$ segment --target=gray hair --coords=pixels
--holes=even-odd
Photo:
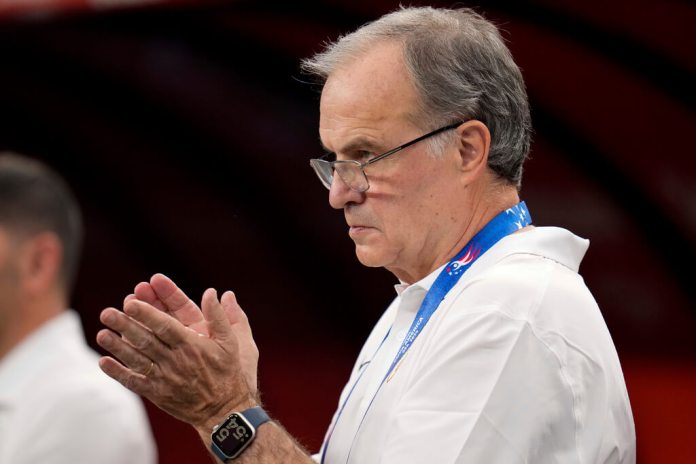
[[[47,231],[54,232],[59,238],[63,247],[63,257],[61,269],[60,280],[64,287],[66,294],[70,293],[78,269],[83,231],[82,216],[76,200],[65,182],[57,173],[41,162],[14,153],[0,152],[0,225],[22,238],[27,238],[39,233]]]
[[[419,118],[430,129],[460,120],[476,119],[486,124],[492,134],[488,165],[494,172],[519,188],[521,184],[523,164],[529,153],[531,133],[531,117],[523,78],[496,26],[471,9],[436,9],[429,7],[406,8],[402,7],[325,46],[325,50],[300,63],[303,71],[318,78],[322,84],[337,68],[358,58],[379,41],[396,41],[402,44],[405,63],[420,99]],[[444,148],[445,138],[433,141],[440,151]],[[449,132],[442,135],[450,140],[453,135]]]

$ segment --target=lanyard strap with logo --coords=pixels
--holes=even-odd
[[[477,259],[500,240],[510,234],[531,224],[531,216],[524,202],[520,203],[498,214],[464,246],[462,250],[444,267],[427,293],[393,361],[382,382],[388,379],[437,309],[447,294]],[[324,448],[321,462],[323,463],[332,433],[329,432]],[[334,424],[332,431],[336,426],[340,417],[340,412]],[[343,407],[348,401],[350,395],[345,399]],[[358,428],[362,425],[362,420]]]

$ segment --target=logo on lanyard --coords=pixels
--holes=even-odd
[[[452,261],[447,267],[446,271],[450,276],[454,276],[458,275],[463,272],[466,268],[466,266],[476,260],[481,253],[481,248],[471,244],[465,254],[460,259]]]
[[[511,215],[518,218],[518,220],[513,222],[518,229],[518,230],[523,228],[531,223],[531,218],[527,209],[525,206],[524,202],[523,202],[513,207],[505,210],[506,215]]]

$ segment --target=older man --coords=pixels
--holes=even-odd
[[[588,243],[560,228],[533,228],[529,212],[518,195],[524,161],[529,149],[530,119],[523,79],[495,27],[473,11],[406,8],[385,16],[340,39],[303,66],[322,80],[320,135],[328,154],[310,163],[328,190],[331,207],[343,210],[361,264],[386,268],[399,279],[398,295],[376,325],[358,357],[316,461],[324,463],[626,463],[635,462],[634,424],[618,358],[598,307],[577,272]],[[107,373],[195,427],[217,458],[245,462],[311,462],[309,457],[258,405],[256,387],[256,349],[246,317],[229,291],[219,301],[211,288],[203,295],[202,312],[167,278],[158,274],[148,283],[141,283],[125,303],[124,314],[112,308],[104,311],[101,319],[110,328],[125,335],[129,343],[104,329],[97,340],[124,363],[106,357],[100,364]]]
[[[78,205],[62,179],[39,162],[15,155],[0,153],[0,462],[10,464],[36,463],[55,464],[101,463],[106,464],[151,464],[156,462],[156,449],[145,411],[139,398],[103,374],[97,367],[98,355],[87,346],[78,314],[66,309],[73,280],[77,272],[82,234],[82,224]]]

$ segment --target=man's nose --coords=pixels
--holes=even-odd
[[[329,194],[329,202],[332,207],[336,209],[342,209],[349,203],[361,203],[365,197],[365,192],[358,192],[353,190],[342,180],[338,174],[334,174]]]

